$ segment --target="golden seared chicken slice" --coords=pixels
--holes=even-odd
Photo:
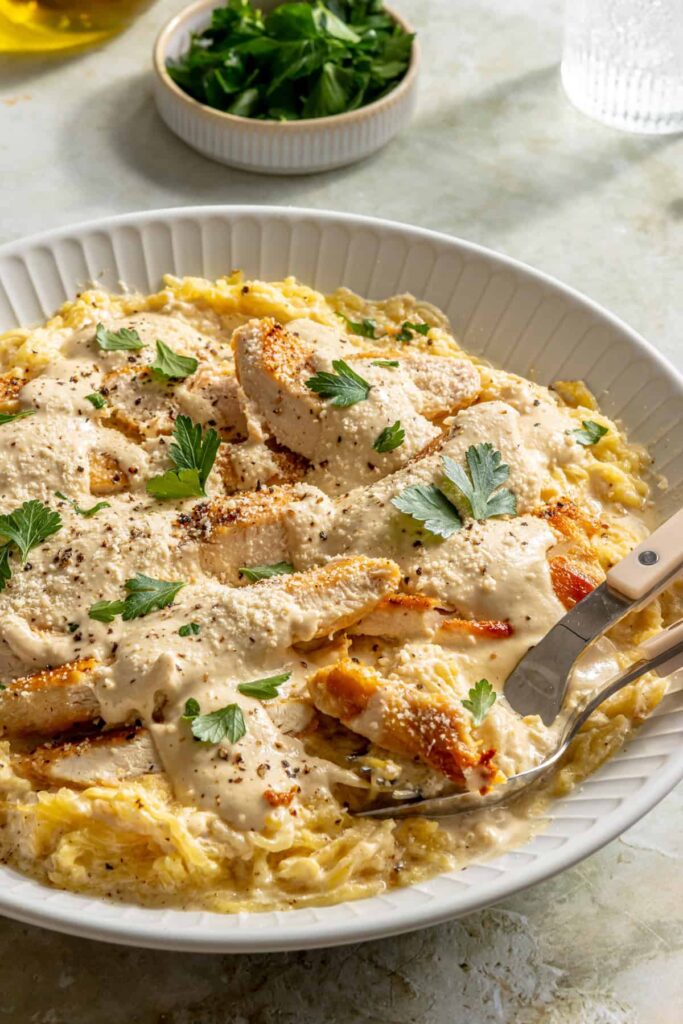
[[[304,554],[311,523],[316,523],[316,538],[322,516],[332,508],[329,499],[316,488],[301,484],[272,487],[195,504],[189,513],[180,515],[175,528],[190,540],[200,541],[199,556],[202,567],[223,582],[235,584],[240,582],[239,568],[276,563],[282,561],[299,563],[298,551]]]
[[[590,542],[601,526],[589,512],[579,508],[574,502],[564,500],[537,510],[535,515],[547,523],[558,538],[558,543],[548,552],[553,589],[565,608],[570,609],[604,580],[604,573]]]
[[[445,696],[418,690],[399,681],[384,678],[374,670],[346,658],[334,665],[319,670],[309,681],[309,690],[315,706],[322,712],[341,721],[346,727],[385,749],[406,756],[418,758],[452,782],[483,792],[502,778],[493,761],[495,750],[483,750],[473,733],[471,717]]]
[[[417,391],[413,396],[417,410],[428,419],[438,421],[474,403],[478,397],[480,386],[479,370],[469,360],[428,355],[424,353],[404,349],[399,351],[359,353],[349,357],[349,362],[359,373],[363,373],[364,367],[378,359],[399,363],[395,369],[401,379],[413,385]]]
[[[276,577],[242,589],[224,589],[222,596],[222,607],[215,610],[222,615],[221,633],[239,654],[238,663],[248,659],[253,653],[249,635],[258,631],[265,648],[276,646],[284,651],[294,644],[331,635],[368,614],[376,604],[397,588],[400,578],[398,567],[388,560],[360,556],[339,560],[306,572]],[[0,694],[0,734],[16,735],[43,734],[52,735],[66,731],[76,725],[96,720],[101,714],[94,681],[97,662],[93,657],[84,659],[13,681]],[[123,622],[117,641],[114,668],[118,659],[129,657],[128,665],[137,665],[137,646],[131,651],[126,646],[126,626]],[[131,687],[139,676],[138,669],[131,670]],[[177,624],[170,625],[171,636],[177,636]],[[120,719],[107,725],[122,724]]]
[[[311,464],[310,479],[332,494],[366,484],[398,469],[440,436],[440,429],[428,417],[427,412],[438,418],[474,402],[479,388],[479,373],[472,364],[457,360],[441,360],[432,374],[417,356],[413,374],[404,370],[413,360],[399,360],[398,367],[381,366],[382,352],[370,359],[332,329],[308,320],[292,321],[286,328],[272,319],[254,320],[233,334],[237,376],[246,395],[254,403],[277,442],[305,457]],[[338,359],[344,361],[361,378],[354,403],[344,407],[333,404],[333,394],[322,394],[307,385],[320,373],[339,375]],[[381,434],[399,420],[404,434],[401,444],[388,450],[378,442]],[[450,381],[446,382],[448,361],[452,364]]]
[[[111,453],[93,451],[90,455],[89,477],[90,493],[96,496],[103,496],[121,493],[127,491],[130,483],[128,474],[123,470],[119,461]]]
[[[116,367],[103,376],[100,391],[107,403],[101,418],[106,425],[115,427],[135,441],[172,433],[176,417],[180,414],[188,415],[196,422],[211,426],[219,432],[225,441],[245,440],[247,427],[239,385],[228,364],[202,363],[193,374],[182,380],[165,381],[156,377],[147,365],[129,365]]]
[[[97,663],[94,658],[85,658],[12,681],[0,694],[0,735],[28,735],[34,733],[52,734],[65,731],[76,724],[96,720],[99,716],[99,706],[92,683],[92,675]]]
[[[18,371],[11,371],[0,375],[0,411],[6,412],[11,411],[16,411],[19,397],[25,382],[25,378]]]
[[[366,617],[349,629],[350,635],[375,636],[405,641],[416,639],[432,640],[444,644],[464,638],[472,637],[492,640],[505,639],[513,635],[514,629],[508,621],[467,619],[441,607],[437,600],[422,594],[397,593],[388,596]]]
[[[94,736],[76,740],[54,741],[39,747],[29,754],[18,755],[13,758],[13,766],[21,774],[44,786],[59,786],[66,785],[86,787],[91,785],[108,784],[162,771],[151,735],[141,726],[108,731]]]

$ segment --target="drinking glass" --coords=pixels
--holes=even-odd
[[[576,107],[593,118],[626,131],[657,134],[683,131],[683,0],[566,0],[564,49],[561,69],[562,81],[567,95]]]

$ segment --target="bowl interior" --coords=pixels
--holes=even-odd
[[[93,280],[105,288],[157,289],[164,273],[217,277],[238,266],[251,276],[275,279],[291,274],[325,292],[343,285],[376,299],[409,290],[444,309],[465,347],[495,363],[548,384],[557,379],[585,378],[607,412],[622,419],[633,438],[649,446],[659,470],[668,478],[669,490],[652,492],[659,519],[683,501],[683,382],[673,369],[633,331],[589,300],[526,266],[461,240],[379,220],[306,210],[247,207],[180,208],[135,214],[50,233],[0,248],[0,330],[40,321]],[[628,745],[567,798],[553,805],[550,827],[525,846],[482,864],[360,902],[285,912],[226,916],[121,906],[46,888],[0,866],[0,912],[29,922],[110,941],[175,949],[238,952],[311,947],[367,939],[431,924],[482,907],[565,868],[605,844],[644,814],[683,776],[683,689],[679,682]]]

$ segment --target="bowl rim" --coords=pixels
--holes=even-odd
[[[247,128],[260,133],[277,132],[283,135],[310,132],[317,127],[321,129],[333,125],[347,125],[353,122],[358,123],[381,113],[392,106],[412,89],[416,82],[421,59],[420,49],[415,31],[408,21],[386,4],[384,9],[406,32],[413,33],[410,62],[403,77],[396,86],[383,96],[354,110],[318,118],[308,118],[290,121],[262,120],[234,115],[209,106],[193,98],[176,84],[168,73],[166,66],[166,55],[171,38],[188,19],[205,9],[212,10],[221,5],[219,0],[196,0],[173,16],[160,30],[153,47],[153,66],[158,83],[174,96],[176,102],[181,102],[192,115],[208,118],[217,126]]]
[[[461,914],[473,912],[549,878],[603,847],[655,806],[683,777],[683,748],[670,753],[661,769],[649,772],[642,785],[602,818],[601,822],[521,868],[523,879],[515,872],[475,884],[464,894],[452,896],[452,890],[424,893],[424,899],[409,906],[407,896],[430,882],[392,891],[393,900],[404,904],[382,913],[382,895],[345,903],[354,913],[344,922],[324,913],[324,920],[312,920],[308,907],[278,912],[225,915],[196,911],[160,910],[152,920],[146,908],[52,889],[0,864],[0,913],[23,922],[106,942],[179,951],[215,953],[261,952],[324,947],[380,938],[444,922]],[[231,217],[278,218],[291,223],[304,219],[408,235],[415,245],[421,240],[453,246],[465,254],[482,258],[497,266],[543,282],[627,336],[663,373],[683,400],[683,375],[644,338],[600,304],[545,273],[487,247],[448,234],[385,219],[307,208],[249,205],[212,205],[194,207],[186,206],[103,217],[38,233],[0,245],[0,270],[22,260],[29,262],[38,253],[72,240],[131,227],[138,229],[159,222],[223,219],[228,226]],[[5,883],[15,878],[32,889],[30,899]],[[264,918],[262,926],[250,928],[250,918]],[[447,874],[434,876],[432,883],[457,877]],[[652,715],[630,741],[637,742]],[[196,919],[209,920],[209,928],[203,929]],[[320,908],[321,913],[337,909],[333,906]],[[559,809],[565,798],[552,805]],[[598,778],[604,764],[591,778]]]

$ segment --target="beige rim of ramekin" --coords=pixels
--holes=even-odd
[[[406,73],[397,86],[384,96],[355,110],[335,115],[318,118],[301,119],[296,121],[276,121],[242,117],[218,110],[196,100],[180,88],[172,79],[166,70],[166,52],[169,40],[180,24],[204,7],[219,7],[222,0],[214,0],[213,5],[204,0],[197,0],[170,19],[161,30],[155,43],[153,54],[154,70],[161,83],[192,112],[212,119],[218,124],[241,126],[249,125],[252,129],[263,133],[276,132],[283,134],[293,134],[333,124],[340,125],[363,121],[388,108],[411,89],[417,76],[420,59],[420,52],[417,38],[413,39],[410,61]],[[415,32],[410,24],[387,5],[385,11],[407,32]]]

